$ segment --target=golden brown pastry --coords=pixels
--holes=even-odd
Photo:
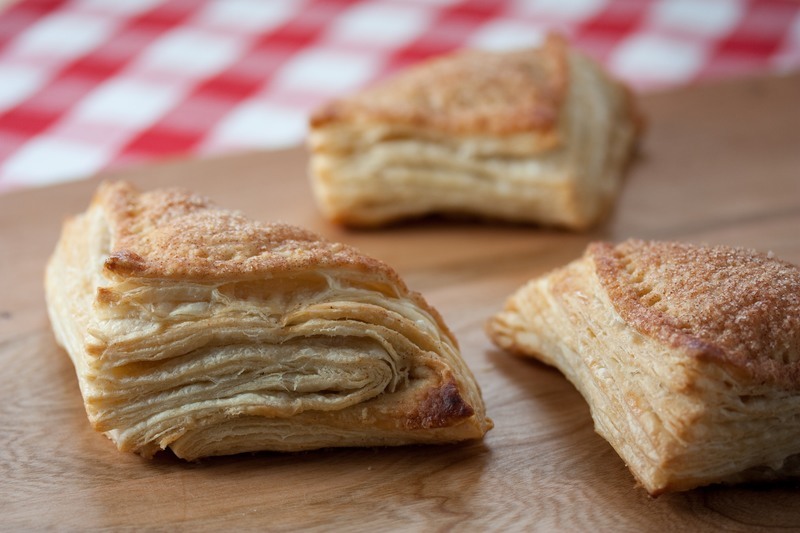
[[[715,483],[778,478],[800,474],[800,268],[767,255],[739,248],[631,240],[615,246],[607,243],[591,244],[582,258],[528,283],[509,299],[504,309],[489,321],[487,331],[498,346],[542,361],[560,369],[588,401],[597,432],[610,442],[642,485],[652,495]]]
[[[435,310],[417,294],[409,291],[392,268],[343,244],[332,243],[294,226],[253,222],[239,213],[216,208],[207,199],[179,190],[158,190],[141,194],[123,182],[101,185],[87,212],[68,221],[45,274],[48,309],[57,340],[67,349],[75,367],[91,425],[111,438],[120,449],[149,456],[167,447],[184,459],[260,450],[290,451],[339,446],[364,446],[446,442],[481,438],[491,426],[477,384],[460,356],[456,341]]]
[[[506,52],[462,51],[420,64],[379,85],[319,109],[311,118],[309,142],[312,153],[310,173],[319,208],[332,220],[352,226],[377,226],[400,219],[434,213],[453,213],[582,229],[598,221],[611,207],[636,138],[640,122],[627,89],[610,78],[589,58],[569,48],[561,37],[550,36],[541,48]]]

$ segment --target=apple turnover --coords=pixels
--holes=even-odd
[[[316,111],[310,119],[311,178],[314,192],[322,212],[334,221],[353,226],[379,226],[399,219],[435,213],[457,214],[583,229],[599,221],[612,206],[641,124],[629,90],[603,72],[594,61],[569,47],[561,37],[550,36],[541,48],[501,52],[461,51],[422,63],[360,93],[330,103]]]
[[[165,447],[184,459],[262,450],[293,451],[327,447],[393,445],[448,442],[481,438],[490,427],[477,383],[459,353],[456,341],[436,311],[419,294],[409,291],[392,268],[345,245],[329,242],[312,233],[289,225],[257,223],[238,213],[218,208],[204,198],[175,188],[140,193],[127,183],[102,184],[86,212],[67,221],[45,274],[48,309],[56,338],[73,360],[90,423],[113,440],[120,449],[149,457]]]
[[[488,333],[498,346],[525,356],[531,356],[560,369],[588,401],[597,432],[611,443],[644,488],[652,495],[715,483],[771,479],[800,475],[800,268],[774,257],[740,248],[631,240],[615,246],[607,243],[591,244],[582,258],[528,283],[508,299],[504,310],[488,321]]]

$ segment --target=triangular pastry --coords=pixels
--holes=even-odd
[[[501,52],[460,51],[416,65],[369,89],[326,105],[315,112],[310,120],[311,179],[319,207],[332,220],[352,226],[377,226],[400,219],[435,213],[450,213],[584,229],[600,220],[612,206],[641,123],[629,91],[602,71],[591,59],[572,49],[559,36],[550,36],[541,48]]]
[[[416,293],[409,291],[392,268],[345,245],[329,242],[308,231],[282,224],[260,224],[238,213],[214,207],[207,199],[181,190],[166,189],[140,193],[124,182],[101,185],[87,212],[67,221],[45,276],[48,308],[57,341],[66,348],[74,364],[91,425],[111,438],[120,449],[148,456],[167,447],[184,459],[261,450],[294,451],[325,447],[447,442],[481,438],[491,426],[476,382],[460,355],[455,339],[435,310]]]
[[[532,281],[511,296],[504,309],[489,321],[487,331],[498,346],[525,356],[531,356],[560,369],[588,401],[597,432],[610,442],[645,489],[653,495],[714,483],[770,479],[800,474],[800,268],[767,255],[739,248],[631,240],[615,246],[607,243],[591,244],[582,258]]]

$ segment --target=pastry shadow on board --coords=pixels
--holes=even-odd
[[[558,370],[532,358],[516,356],[495,348],[485,350],[486,357],[505,377],[525,392],[530,401],[519,402],[515,408],[533,410],[543,426],[550,428],[562,442],[565,449],[578,445],[578,440],[585,447],[585,432],[561,431],[558,426],[563,425],[566,417],[590,430],[594,441],[589,460],[580,461],[580,467],[585,473],[587,484],[591,480],[603,480],[602,486],[595,487],[605,500],[634,497],[667,506],[677,513],[705,514],[709,511],[722,515],[735,522],[753,526],[782,526],[793,522],[800,529],[800,519],[796,512],[797,496],[800,490],[800,479],[784,479],[733,484],[713,484],[681,492],[669,493],[652,498],[640,487],[623,462],[609,444],[594,432],[594,425],[583,397]],[[756,524],[749,522],[755,515],[772,521]],[[495,416],[496,428],[502,429],[504,422],[503,417]],[[771,510],[765,513],[765,506]]]
[[[591,227],[584,230],[575,230],[560,226],[528,222],[523,222],[479,216],[466,213],[434,213],[410,217],[393,221],[377,226],[352,226],[329,221],[319,214],[320,224],[340,229],[343,233],[371,235],[386,234],[390,236],[399,233],[422,233],[434,230],[447,233],[454,232],[474,231],[485,232],[540,233],[557,237],[594,233],[606,227],[614,216],[615,208],[612,208],[605,216]]]
[[[205,457],[192,461],[187,461],[177,457],[168,449],[160,451],[154,455],[152,459],[141,458],[142,465],[159,469],[188,469],[225,470],[245,462],[249,470],[261,468],[270,468],[276,464],[303,467],[316,463],[347,461],[347,469],[360,466],[367,467],[375,462],[390,461],[413,461],[422,454],[444,464],[460,461],[468,461],[476,466],[482,467],[490,450],[482,441],[464,441],[455,443],[435,444],[425,444],[379,447],[353,447],[331,448],[292,452],[265,451],[249,452],[229,455]]]
[[[400,521],[424,509],[446,507],[448,513],[470,516],[482,497],[481,490],[492,453],[483,443],[465,443],[432,446],[420,445],[383,448],[335,448],[292,453],[264,452],[207,458],[191,463],[180,460],[170,453],[159,453],[150,461],[143,459],[138,463],[147,478],[169,480],[155,485],[156,497],[169,499],[160,504],[165,514],[181,511],[187,520],[198,520],[215,510],[217,503],[196,498],[198,494],[236,492],[235,502],[239,508],[258,513],[269,512],[276,525],[293,515],[291,529],[302,529],[324,519],[328,530],[332,523],[348,523],[351,517],[368,512],[376,516],[397,516]],[[116,513],[119,506],[128,503],[134,507],[141,507],[140,502],[134,501],[122,482],[117,490],[98,490],[96,509]],[[302,507],[302,522],[298,522],[295,512]],[[182,485],[194,487],[187,494]],[[245,492],[238,492],[243,485],[249,489]],[[133,522],[142,525],[138,515]]]
[[[496,348],[486,349],[486,357],[504,376],[524,393],[514,408],[515,420],[528,419],[532,440],[537,433],[547,432],[547,436],[536,435],[559,454],[557,462],[562,470],[561,477],[581,487],[582,492],[594,493],[593,500],[609,502],[618,501],[629,502],[632,498],[642,502],[650,499],[646,492],[637,487],[637,483],[620,458],[608,443],[594,431],[594,426],[588,406],[578,391],[557,369],[535,359],[511,354]],[[502,428],[505,420],[495,412],[496,428]]]
[[[613,230],[605,224],[584,233],[555,228],[506,222],[487,223],[477,220],[454,220],[433,216],[427,218],[395,224],[379,230],[350,228],[328,224],[323,231],[327,238],[347,243],[383,260],[413,278],[415,274],[423,273],[426,279],[436,273],[454,278],[447,285],[455,284],[461,273],[471,279],[478,277],[488,281],[494,280],[519,282],[521,278],[533,277],[542,271],[554,268],[579,257],[590,241],[607,238]],[[410,283],[412,289],[425,293],[427,288]],[[508,294],[500,293],[502,299],[511,294],[512,287],[508,286]]]
[[[697,488],[686,492],[666,494],[658,497],[656,502],[664,504],[674,513],[698,515],[710,512],[724,517],[732,522],[751,528],[800,529],[800,517],[797,512],[797,501],[800,481],[787,479],[774,482],[762,482],[737,485],[713,485]]]
[[[540,452],[557,456],[550,459],[561,469],[559,475],[564,483],[580,487],[582,491],[595,494],[591,497],[600,501],[629,501],[633,498],[647,500],[646,492],[636,489],[636,483],[623,462],[606,441],[596,434],[588,406],[574,386],[556,369],[534,359],[516,356],[495,348],[486,349],[486,357],[498,370],[522,394],[516,394],[517,400],[503,412],[497,408],[493,409],[496,429],[501,430],[508,423],[528,425],[526,440],[539,442],[540,446],[548,450]],[[493,407],[490,398],[489,407]]]
[[[379,515],[403,511],[410,502],[446,500],[448,510],[458,514],[470,514],[478,498],[493,451],[482,442],[466,442],[437,445],[415,445],[392,447],[334,448],[288,453],[266,451],[205,458],[190,462],[179,459],[169,450],[158,452],[151,460],[118,451],[112,443],[86,425],[77,428],[83,416],[74,416],[73,434],[80,434],[81,438],[71,443],[71,455],[85,458],[92,472],[102,474],[102,482],[95,476],[74,480],[72,487],[93,502],[87,512],[104,514],[111,523],[147,526],[140,512],[151,504],[161,515],[170,516],[183,513],[181,520],[194,520],[219,512],[233,501],[242,509],[274,512],[273,519],[278,520],[293,514],[286,506],[298,507],[298,501],[287,501],[288,495],[302,495],[303,518],[312,524],[321,516],[330,521],[330,508],[355,505],[346,511],[358,514],[358,507],[375,506],[371,511]],[[146,503],[136,488],[143,483],[150,487]],[[223,495],[236,492],[236,496],[220,496],[220,503],[209,496],[216,493]],[[124,516],[120,516],[120,509],[125,509]],[[249,489],[240,493],[243,486]]]
[[[556,432],[560,431],[559,426],[593,427],[588,407],[579,393],[558,370],[537,360],[513,355],[496,348],[490,348],[485,351],[486,358],[517,390],[522,392],[514,408],[514,415],[520,415],[519,410],[526,410],[525,415],[535,416],[537,425],[550,429]],[[501,427],[504,421],[497,416],[495,420],[496,427]],[[573,437],[565,433],[567,439]],[[603,442],[598,435],[599,442]]]

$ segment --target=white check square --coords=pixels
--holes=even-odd
[[[232,110],[213,130],[204,144],[203,151],[207,153],[221,151],[232,148],[253,147],[266,147],[275,148],[291,146],[300,142],[306,134],[308,117],[303,111],[282,106],[278,106],[262,100],[246,100]]]
[[[590,18],[606,6],[608,0],[516,0],[513,4],[514,9],[519,12],[530,15],[573,22],[584,20]]]
[[[249,32],[258,31],[263,32],[275,28],[288,20],[300,10],[304,8],[301,2],[294,0],[214,0],[207,4],[197,20],[210,26]]]
[[[43,86],[47,82],[47,77],[44,71],[32,65],[26,64],[0,63],[0,98],[0,112],[4,111],[13,107],[32,95],[35,91]]]
[[[361,86],[374,76],[380,66],[379,58],[374,54],[341,51],[330,49],[312,48],[300,52],[275,75],[274,86],[286,90],[295,90],[333,95],[353,90]]]
[[[506,50],[539,46],[550,27],[536,26],[532,23],[518,20],[504,18],[490,21],[479,28],[476,32],[472,34],[468,42],[471,47],[487,50]]]
[[[203,31],[199,29],[183,27],[171,31],[149,46],[137,61],[135,68],[148,71],[163,72],[196,78],[211,75],[223,69],[238,57],[245,43],[239,38]]]
[[[12,177],[16,182],[21,180],[27,185],[43,185],[66,181],[91,174],[100,169],[110,158],[113,154],[103,147],[93,144],[77,142],[70,139],[51,136],[41,136],[33,139],[12,155],[0,169],[0,175]]]
[[[653,85],[688,82],[704,65],[708,51],[704,46],[696,42],[670,38],[656,34],[638,34],[628,38],[615,49],[609,60],[609,67],[612,72],[624,79],[641,81]]]
[[[709,37],[722,35],[732,30],[746,10],[741,0],[665,0],[654,5],[650,13],[650,23],[656,27],[669,29]]]
[[[11,54],[26,57],[57,57],[66,59],[79,57],[95,48],[107,39],[116,28],[116,23],[111,19],[67,11],[69,12],[56,12],[44,18],[23,33],[11,44]]]
[[[427,29],[432,20],[433,12],[422,6],[411,4],[373,2],[356,4],[336,18],[326,38],[352,43],[363,43],[372,46],[399,46],[410,41]]]
[[[108,81],[86,96],[69,116],[70,120],[98,122],[111,122],[122,128],[144,128],[156,121],[183,97],[184,91],[175,85],[160,84],[130,77],[117,77]]]
[[[132,16],[148,10],[163,2],[163,0],[115,0],[111,1],[105,0],[79,0],[74,4],[74,9],[81,10],[96,11],[115,15]]]

